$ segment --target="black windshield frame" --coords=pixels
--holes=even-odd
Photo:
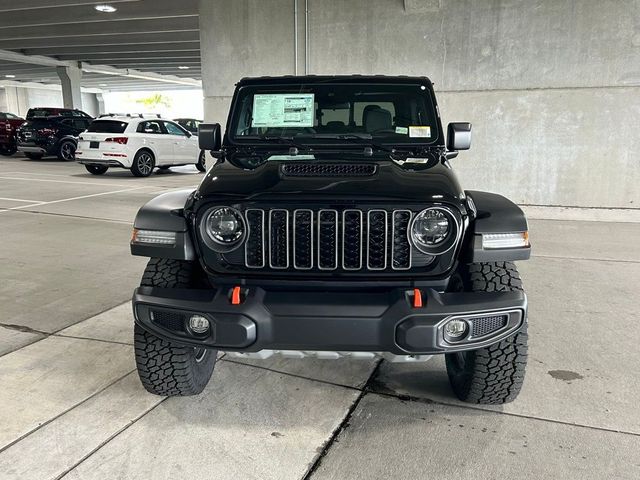
[[[382,134],[372,134],[370,140],[380,145],[404,147],[444,147],[444,137],[431,82],[417,80],[413,82],[393,81],[379,82],[308,82],[295,83],[291,82],[242,85],[237,89],[233,99],[227,124],[225,143],[236,146],[265,146],[263,134],[252,133],[245,135],[237,135],[242,116],[246,117],[247,103],[253,103],[254,94],[271,94],[285,93],[290,94],[328,92],[332,95],[337,92],[337,104],[346,97],[350,101],[351,121],[354,117],[354,103],[362,98],[372,98],[372,95],[384,95],[386,91],[396,95],[409,96],[420,103],[425,118],[418,123],[413,117],[408,123],[431,127],[431,136],[427,138],[411,137],[407,134],[398,134],[395,114],[393,131]],[[286,138],[293,138],[296,142],[319,148],[323,146],[354,146],[353,139],[346,141],[336,134],[336,138],[318,133],[322,138],[311,138],[314,133],[296,131],[297,129],[282,128],[275,136]],[[314,106],[315,127],[319,127],[320,109],[319,99]],[[346,130],[347,135],[359,132]],[[369,142],[366,138],[362,138],[363,145]],[[353,97],[349,97],[349,92],[355,92]],[[351,123],[349,129],[356,124]],[[286,130],[294,130],[288,134]]]

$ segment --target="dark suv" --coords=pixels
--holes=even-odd
[[[70,161],[74,160],[74,155],[77,145],[77,137],[82,132],[92,123],[93,118],[84,112],[74,109],[50,108],[33,108],[28,111],[25,123],[20,127],[17,137],[19,151],[24,152],[29,159],[39,159],[46,155],[55,155],[61,160]]]
[[[444,354],[452,389],[462,401],[493,404],[511,401],[518,395],[523,381],[527,356],[527,300],[514,261],[530,258],[527,220],[519,207],[499,194],[462,190],[449,162],[471,144],[471,124],[449,123],[446,139],[431,82],[423,77],[342,76],[246,78],[237,84],[223,139],[219,124],[200,124],[200,146],[218,160],[197,189],[164,193],[141,208],[135,220],[131,253],[151,257],[133,300],[136,362],[141,381],[148,391],[161,395],[193,395],[202,391],[212,374],[218,349],[231,357],[264,358],[276,353],[290,357],[349,358],[381,358],[409,362],[422,361],[435,354]]]

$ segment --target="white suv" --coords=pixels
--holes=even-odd
[[[199,171],[205,172],[205,152],[200,150],[198,144],[198,137],[191,134],[173,121],[155,117],[133,116],[110,116],[98,118],[80,135],[75,155],[78,162],[84,165],[91,174],[98,175],[104,174],[110,166],[130,169],[133,175],[141,177],[149,176],[155,167],[166,169],[172,166],[194,164]]]

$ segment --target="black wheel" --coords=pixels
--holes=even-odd
[[[134,330],[134,345],[137,370],[141,381],[146,390],[154,394],[164,396],[186,396],[200,394],[209,381],[216,363],[217,351],[208,349],[190,347],[174,344],[146,331],[135,323]],[[166,288],[197,288],[202,286],[202,279],[198,274],[199,270],[193,263],[176,260],[154,258],[149,261],[141,281],[141,286],[152,286]]]
[[[25,152],[25,156],[30,159],[33,160],[39,160],[43,158],[43,154],[39,153],[37,153]]]
[[[131,167],[131,171],[134,176],[141,177],[148,177],[152,172],[155,165],[155,159],[152,153],[146,150],[142,150],[137,153],[134,159],[133,163]]]
[[[60,145],[58,151],[58,158],[63,161],[75,161],[75,155],[76,145],[74,141],[68,140],[64,140]]]
[[[454,392],[460,400],[471,403],[484,404],[501,404],[513,401],[520,392],[524,379],[527,360],[527,347],[528,341],[527,324],[516,334],[488,347],[470,351],[447,354],[445,358],[448,376]],[[469,265],[461,274],[459,286],[467,291],[484,292],[523,290],[521,279],[515,265],[510,262],[496,262],[494,263],[477,263]]]
[[[17,147],[15,145],[11,145],[3,144],[4,145],[0,145],[0,155],[6,156],[10,156],[14,155],[17,151]]]
[[[201,151],[198,159],[198,163],[195,165],[197,169],[201,172],[206,172],[206,153],[203,149],[203,151]]]
[[[85,165],[86,170],[90,173],[94,175],[101,175],[107,172],[108,168],[107,166],[99,165]]]

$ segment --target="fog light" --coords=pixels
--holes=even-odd
[[[453,340],[457,340],[462,338],[467,332],[468,328],[467,322],[459,319],[455,319],[450,321],[445,325],[444,329],[445,337]]]
[[[192,315],[189,320],[189,326],[190,330],[197,334],[201,334],[206,333],[209,329],[209,323],[208,319],[202,316],[198,315]]]

